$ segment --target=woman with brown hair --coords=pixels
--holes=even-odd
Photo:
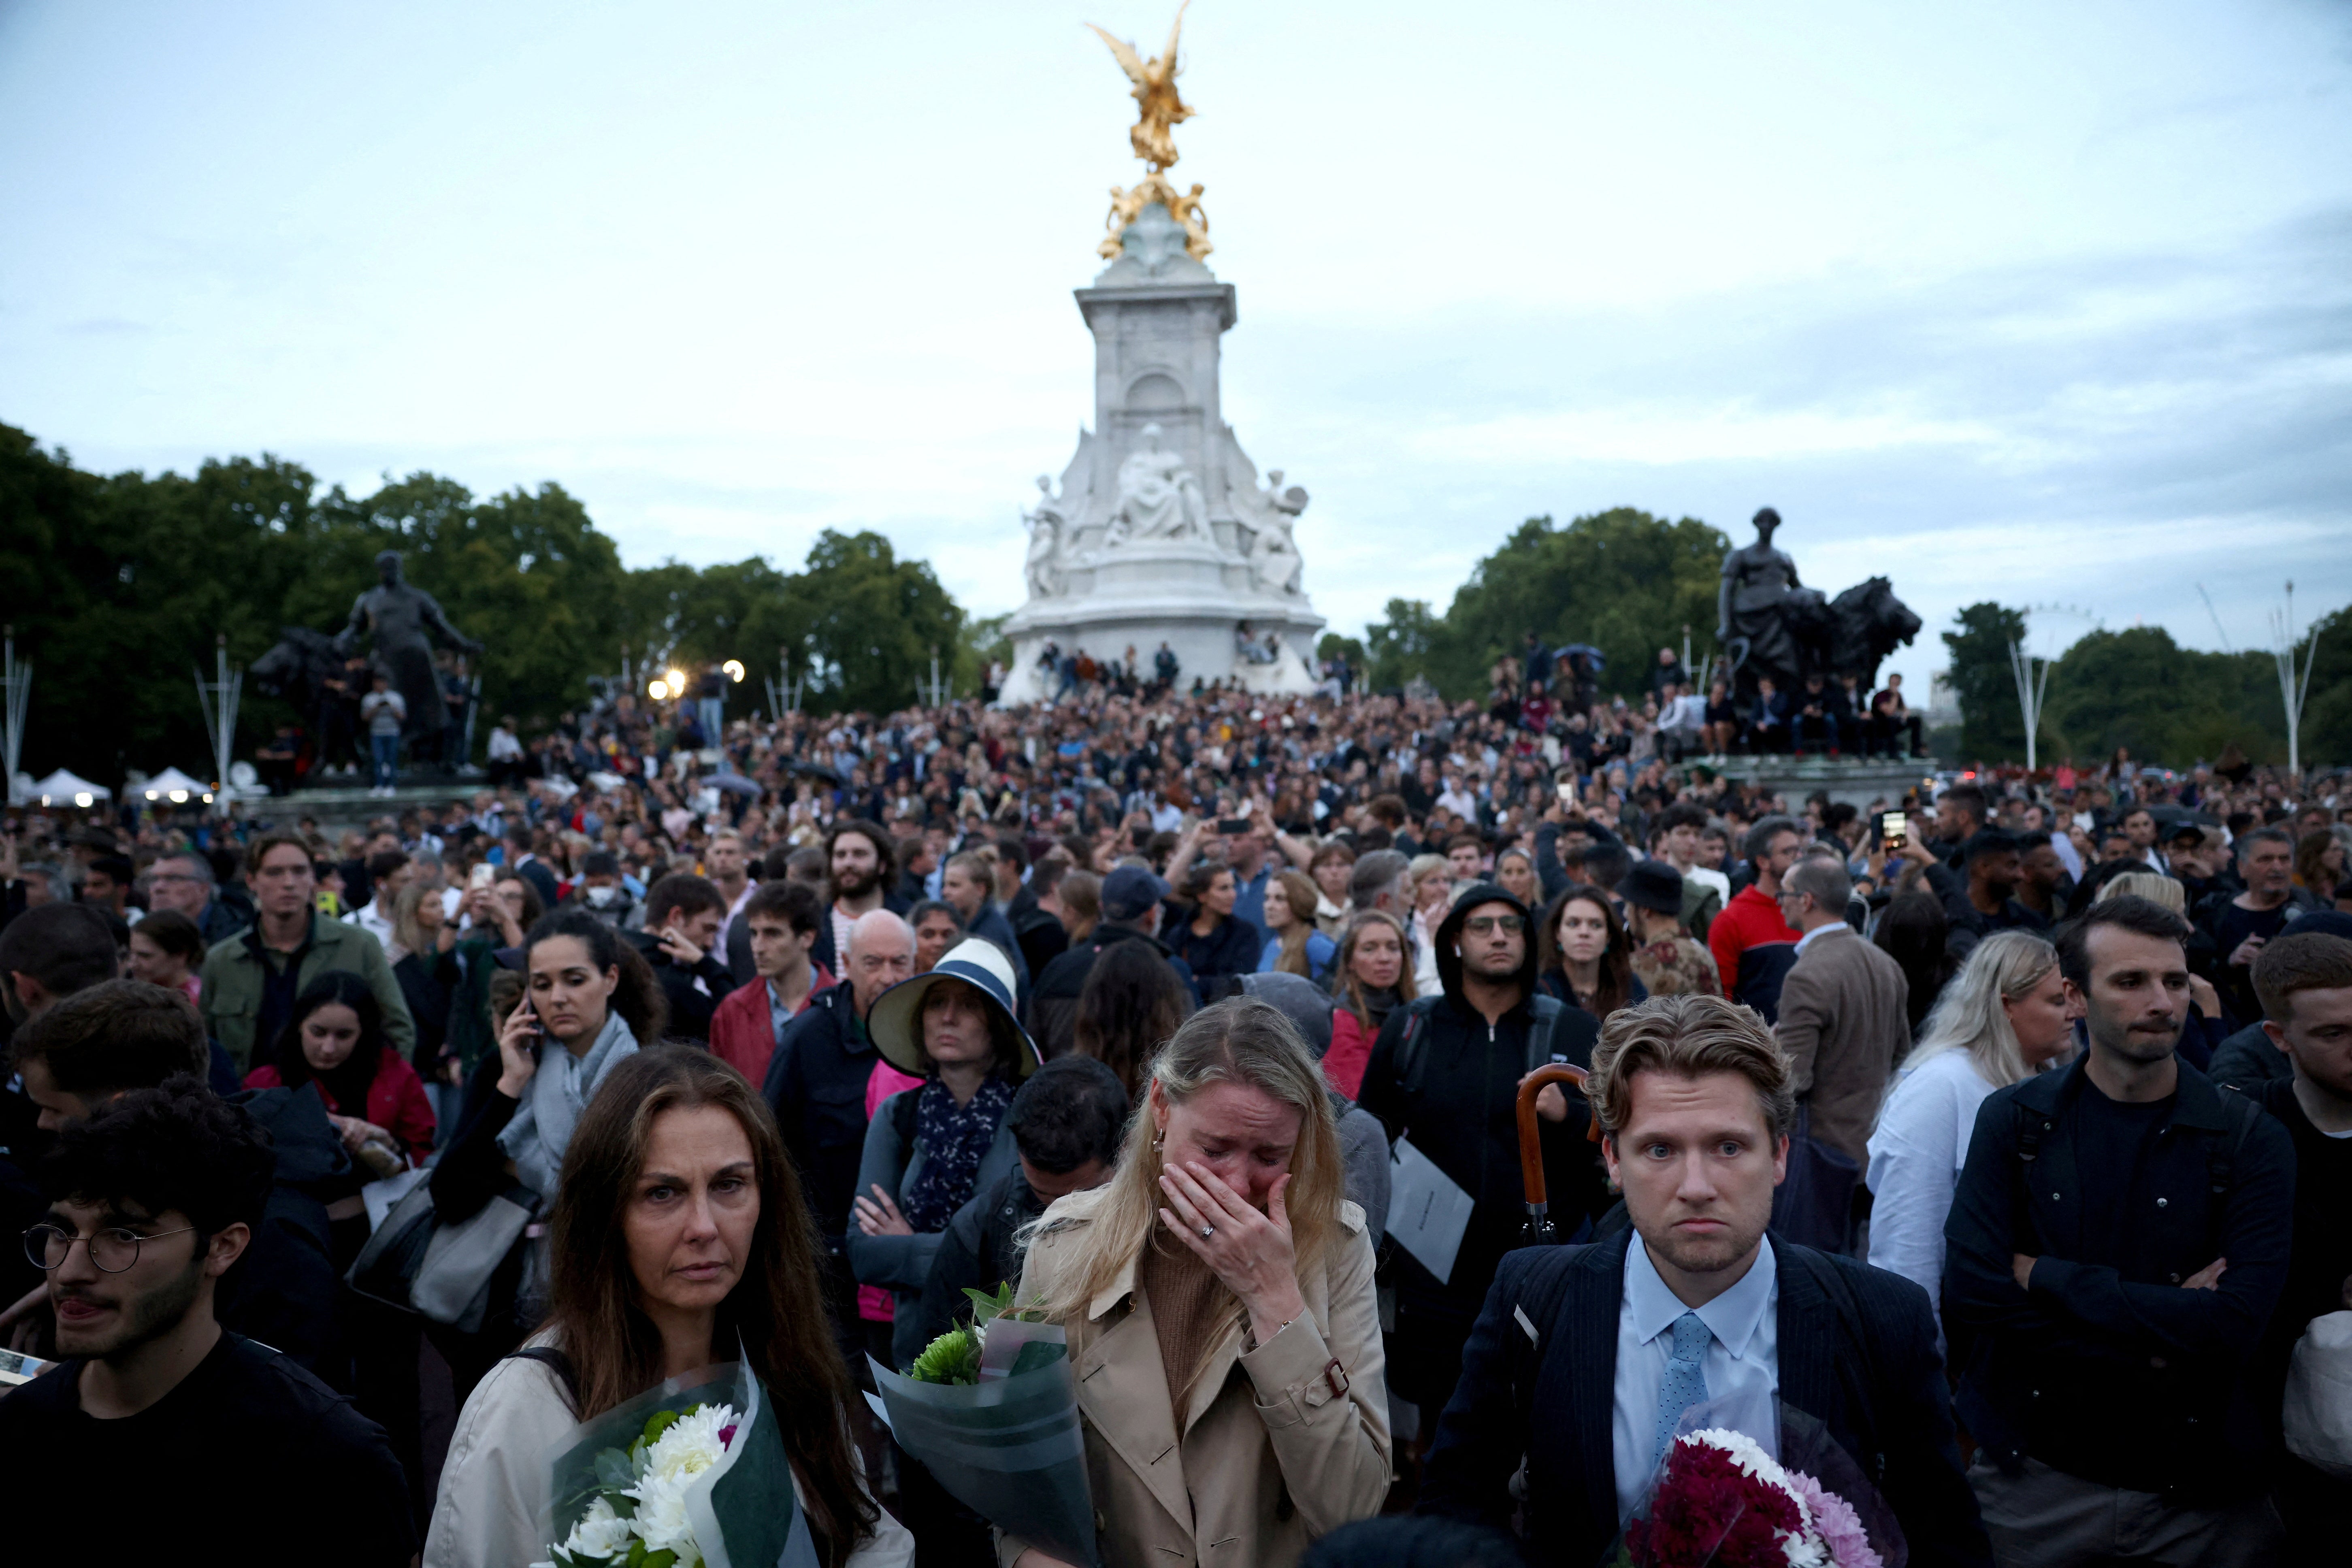
[[[1014,1092],[1040,1058],[1015,1016],[1015,977],[1008,956],[985,939],[971,938],[950,950],[933,969],[894,985],[876,1000],[865,1022],[877,1054],[916,1084],[880,1101],[867,1125],[845,1251],[860,1284],[890,1289],[896,1296],[888,1342],[869,1346],[877,1357],[902,1369],[922,1352],[921,1295],[942,1235],[957,1211],[1018,1161],[1014,1142],[1003,1123]]]
[[[1599,888],[1575,884],[1563,890],[1546,910],[1538,931],[1538,992],[1581,1008],[1599,1020],[1648,996],[1647,988],[1631,972],[1631,942],[1612,901]]]
[[[1402,921],[1385,911],[1370,910],[1354,917],[1339,949],[1334,970],[1335,1001],[1331,1044],[1322,1061],[1326,1078],[1339,1093],[1351,1100],[1357,1096],[1374,1044],[1390,1013],[1419,994],[1410,959],[1412,941]]]
[[[570,1141],[554,1213],[550,1318],[521,1353],[500,1362],[467,1399],[450,1446],[423,1561],[434,1568],[501,1568],[541,1559],[552,1452],[575,1426],[673,1377],[740,1358],[762,1379],[782,1433],[796,1496],[827,1568],[890,1568],[911,1562],[912,1540],[873,1504],[861,1480],[845,1416],[855,1389],[834,1343],[820,1281],[824,1262],[801,1187],[767,1105],[737,1071],[698,1047],[656,1047],[622,1060],[582,1115]]]
[[[1307,873],[1286,868],[1272,879],[1264,904],[1267,937],[1255,972],[1290,973],[1319,982],[1337,952],[1337,943],[1316,926],[1316,912],[1321,894]]]
[[[2338,887],[2346,880],[2347,853],[2344,842],[2333,829],[2322,828],[2303,834],[2295,843],[2294,885],[2312,894],[2320,908],[2331,907]]]
[[[1076,1053],[1101,1061],[1118,1076],[1132,1100],[1147,1079],[1152,1056],[1173,1035],[1195,1005],[1192,994],[1153,942],[1129,941],[1106,945],[1088,970],[1078,1000],[1073,1032]]]
[[[1056,1201],[1033,1229],[1017,1300],[1035,1303],[1067,1332],[1104,1563],[1118,1564],[1213,1560],[1264,1568],[1295,1565],[1314,1539],[1379,1510],[1391,1481],[1386,1385],[1370,1239],[1361,1208],[1343,1197],[1345,1175],[1329,1095],[1316,1060],[1286,1016],[1266,1003],[1237,997],[1193,1015],[1153,1061],[1144,1110],[1132,1121],[1110,1183]],[[999,1560],[1013,1568],[1057,1568],[1054,1558],[1007,1535]]]

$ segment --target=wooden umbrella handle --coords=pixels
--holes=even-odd
[[[1542,1089],[1554,1083],[1571,1084],[1582,1094],[1589,1076],[1584,1069],[1562,1063],[1553,1063],[1536,1068],[1522,1080],[1517,1092],[1516,1112],[1525,1197],[1532,1214],[1543,1212],[1539,1206],[1549,1204],[1540,1143],[1538,1099]]]

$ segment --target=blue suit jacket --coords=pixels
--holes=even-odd
[[[1523,1456],[1528,1460],[1526,1550],[1529,1562],[1585,1567],[1599,1561],[1618,1531],[1612,1433],[1616,1344],[1628,1235],[1592,1247],[1520,1249],[1505,1257],[1465,1350],[1459,1381],[1440,1421],[1417,1510],[1507,1529],[1515,1503],[1507,1488]],[[1822,1421],[1894,1508],[1918,1568],[1974,1568],[1990,1563],[1990,1547],[1957,1452],[1950,1405],[1926,1292],[1906,1279],[1775,1238],[1779,1378],[1781,1399]],[[1557,1310],[1537,1316],[1532,1398],[1524,1411],[1512,1387],[1512,1365],[1528,1365],[1526,1335],[1513,1310],[1558,1295]]]

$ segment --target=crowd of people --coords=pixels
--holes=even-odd
[[[1530,649],[1485,704],[1076,680],[1055,704],[727,721],[724,693],[656,709],[623,695],[524,741],[500,724],[495,785],[331,836],[273,801],[235,820],[126,811],[11,813],[0,933],[13,1078],[0,1101],[0,1188],[26,1247],[0,1259],[0,1328],[55,1369],[0,1396],[0,1443],[43,1508],[16,1538],[86,1547],[95,1498],[150,1476],[169,1507],[110,1525],[126,1543],[183,1532],[206,1496],[277,1499],[241,1537],[281,1556],[460,1565],[540,1562],[551,1446],[661,1379],[741,1353],[779,1396],[796,1491],[826,1562],[1051,1564],[900,1454],[856,1394],[868,1358],[902,1368],[982,1290],[1008,1284],[1069,1332],[1105,1562],[1596,1562],[1642,1500],[1675,1420],[1706,1399],[1759,1388],[1823,1422],[1886,1499],[1920,1563],[2303,1562],[2342,1533],[2347,1410],[2290,1424],[2315,1321],[2352,1304],[2352,780],[2233,766],[1948,775],[1873,804],[1780,797],[1693,758],[1773,747],[1770,728],[1692,700],[1670,653],[1649,698],[1603,702],[1583,654]],[[1535,1148],[1563,1247],[1530,1249],[1516,1101],[1531,1070],[1557,1064],[1588,1075],[1540,1092]],[[1789,742],[1864,752],[1902,739],[1846,706],[1825,729],[1801,705]],[[1390,1202],[1400,1181],[1469,1197],[1441,1247]]]

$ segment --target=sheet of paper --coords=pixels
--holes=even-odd
[[[372,1233],[380,1226],[392,1208],[419,1183],[429,1176],[430,1169],[419,1167],[405,1171],[394,1176],[365,1184],[360,1190]]]
[[[1408,1140],[1401,1138],[1392,1146],[1391,1188],[1386,1231],[1442,1283],[1448,1280],[1474,1205],[1473,1196],[1453,1181]]]

